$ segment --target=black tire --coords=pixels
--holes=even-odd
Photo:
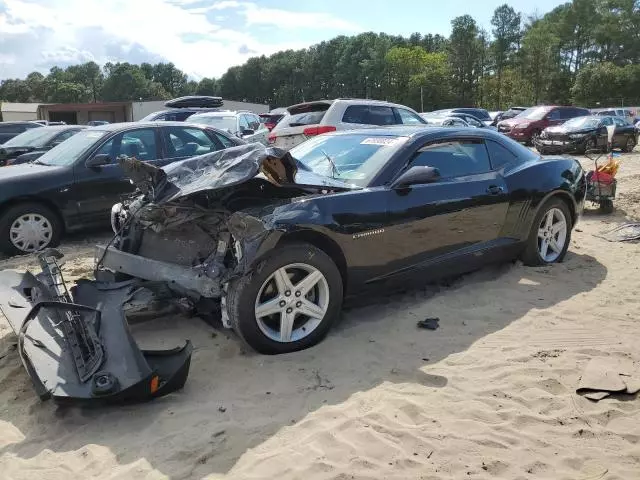
[[[29,253],[16,247],[12,242],[10,238],[10,229],[12,224],[21,216],[30,213],[36,214],[44,217],[51,227],[51,234],[49,243],[42,245],[40,249],[58,246],[63,233],[63,225],[58,215],[49,208],[41,204],[33,202],[26,202],[9,207],[0,217],[0,251],[8,255],[19,255]]]
[[[636,145],[636,143],[635,138],[630,136],[626,141],[625,146],[622,148],[623,152],[627,153],[631,153],[634,149]]]
[[[608,214],[613,213],[614,209],[614,205],[612,199],[606,198],[608,199],[601,199],[599,202],[599,209],[601,213]]]
[[[232,328],[249,347],[262,354],[282,354],[306,349],[318,343],[326,336],[341,310],[343,297],[343,281],[337,266],[329,256],[321,250],[309,244],[303,243],[290,243],[279,247],[257,265],[251,272],[239,279],[235,280],[229,285],[226,301],[226,306]],[[322,321],[311,333],[299,340],[285,343],[271,339],[260,329],[255,314],[255,301],[263,284],[278,268],[295,263],[304,263],[318,269],[325,277],[329,290],[329,299],[326,313]]]
[[[535,141],[538,137],[539,138],[541,132],[538,130],[534,130],[531,134],[531,136],[529,140],[526,143],[527,146],[535,146]]]
[[[590,138],[585,141],[584,147],[582,148],[580,153],[585,153],[589,151],[594,150],[597,148],[597,142],[594,138]]]
[[[528,266],[540,266],[552,263],[559,263],[563,261],[571,241],[572,226],[572,216],[566,203],[561,199],[552,197],[542,205],[533,221],[529,235],[526,242],[526,246],[521,258],[524,264]],[[567,226],[567,234],[565,244],[559,256],[552,262],[546,261],[540,254],[538,248],[538,230],[542,220],[552,208],[558,208],[564,215]]]

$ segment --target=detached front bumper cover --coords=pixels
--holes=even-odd
[[[116,403],[145,401],[168,394],[183,387],[187,379],[193,347],[189,341],[182,347],[170,350],[156,351],[140,350],[130,333],[123,306],[133,295],[138,286],[135,281],[120,282],[116,283],[81,280],[68,292],[56,261],[63,256],[56,250],[48,249],[39,256],[43,273],[37,274],[0,271],[0,310],[18,336],[18,353],[41,400],[52,398],[57,402],[97,402]]]

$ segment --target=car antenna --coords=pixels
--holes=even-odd
[[[332,178],[334,178],[335,179],[337,174],[339,174],[338,170],[332,158],[322,149],[320,149],[320,150],[325,157],[329,162],[331,166],[332,172]]]

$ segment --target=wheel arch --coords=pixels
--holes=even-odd
[[[343,283],[343,290],[346,291],[347,281],[348,279],[346,258],[342,249],[335,241],[323,233],[307,229],[284,233],[278,240],[276,246],[281,246],[287,243],[301,242],[308,243],[323,251],[334,261],[341,275]]]
[[[557,198],[564,202],[568,208],[571,215],[572,225],[575,225],[577,219],[578,213],[578,208],[575,200],[572,196],[571,193],[564,190],[554,190],[546,195],[540,202],[536,211],[536,215],[540,210],[549,200],[553,198]]]

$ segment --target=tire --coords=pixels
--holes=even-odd
[[[531,134],[531,136],[529,140],[526,143],[527,146],[535,146],[535,141],[538,137],[539,138],[541,132],[538,130],[534,130]]]
[[[606,198],[608,199],[601,199],[599,202],[599,208],[601,213],[608,214],[613,213],[614,209],[614,205],[612,199]]]
[[[7,209],[0,217],[0,251],[9,255],[17,255],[30,253],[41,250],[48,247],[55,247],[59,245],[63,230],[63,225],[58,215],[49,208],[41,204],[33,202],[28,202],[15,205]],[[22,248],[19,243],[12,242],[12,237],[16,232],[12,233],[12,227],[19,218],[30,216],[37,223],[46,227],[50,231],[43,238],[47,243],[29,244],[24,244],[26,248]]]
[[[634,137],[629,136],[622,150],[626,153],[631,153],[634,149],[636,145],[636,141],[635,141]]]
[[[597,143],[595,139],[591,138],[590,138],[585,142],[583,150],[582,148],[580,152],[584,154],[586,153],[590,150],[595,150],[597,147]]]
[[[528,266],[539,266],[562,262],[566,254],[571,239],[572,225],[572,218],[568,207],[566,203],[560,199],[552,197],[543,204],[536,215],[532,225],[522,257],[523,263]],[[552,256],[549,252],[546,258],[541,255],[541,243],[539,237],[539,231],[542,231],[544,226],[543,222],[552,210],[555,212],[560,212],[564,218],[566,229],[564,239],[564,243],[560,248],[560,252],[555,252],[558,256]],[[554,220],[559,218],[559,214],[555,213]],[[552,250],[551,246],[548,246],[547,251]]]
[[[228,288],[226,303],[231,326],[245,343],[257,352],[264,354],[282,354],[306,349],[318,343],[325,337],[341,311],[343,296],[343,284],[341,275],[336,265],[328,255],[318,248],[306,243],[292,243],[279,247],[243,277],[233,281]],[[288,290],[278,296],[275,291],[281,291],[271,277],[284,269],[294,274],[289,280],[294,286],[299,282],[294,276],[308,267],[320,273],[324,281],[319,279],[309,293],[315,295],[315,300],[305,295],[296,297],[297,292],[292,288],[289,296],[284,296]],[[300,303],[296,298],[313,303],[322,310],[324,307],[324,315],[318,320],[295,312]],[[279,297],[280,301],[271,305],[279,309],[283,302],[289,302],[286,309],[282,308],[283,314],[277,313],[258,318],[256,312],[259,302],[262,298],[265,305]],[[295,321],[290,330],[290,338],[286,338],[280,322],[285,311],[294,310]]]

